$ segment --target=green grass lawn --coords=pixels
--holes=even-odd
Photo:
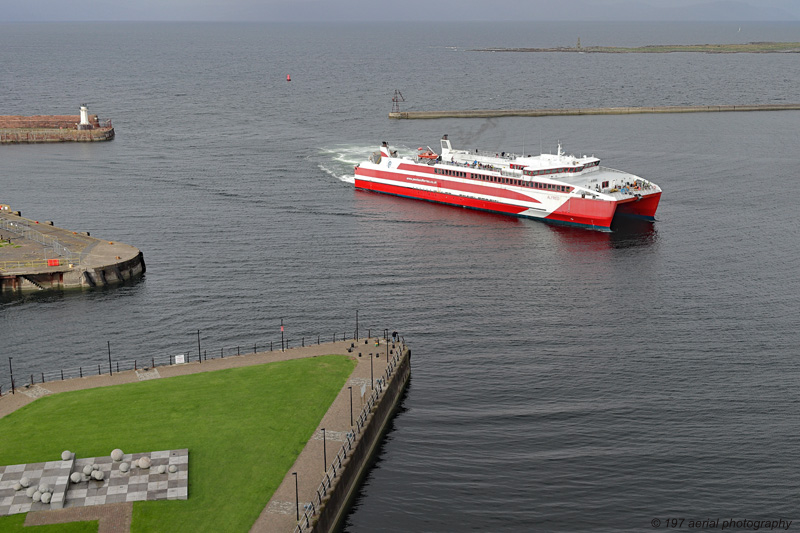
[[[59,394],[42,398],[0,420],[0,465],[57,460],[64,449],[75,452],[77,458],[108,455],[115,447],[130,453],[189,448],[189,499],[184,501],[135,502],[132,532],[224,532],[248,531],[291,466],[356,365],[348,356],[330,355],[135,383]],[[0,517],[0,531],[30,533],[66,531],[65,526],[21,527],[22,522],[18,516]],[[97,531],[96,523],[70,524],[70,531]]]

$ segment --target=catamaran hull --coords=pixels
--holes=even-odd
[[[378,181],[374,181],[363,175],[364,171],[356,168],[355,188],[380,193],[479,210],[542,220],[557,223],[584,227],[609,232],[615,214],[653,220],[661,193],[652,194],[635,202],[620,203],[579,198],[569,198],[555,210],[549,211],[545,209],[514,204],[499,198],[491,199],[476,198],[450,192],[421,189],[403,184],[389,183],[385,177]]]

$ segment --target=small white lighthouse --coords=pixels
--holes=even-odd
[[[88,108],[86,104],[82,104],[80,108],[80,122],[77,129],[90,129],[92,128],[91,124],[89,120]]]

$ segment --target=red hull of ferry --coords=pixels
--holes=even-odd
[[[400,185],[389,184],[360,179],[357,173],[362,169],[356,169],[355,188],[371,191],[474,209],[482,210],[539,219],[568,224],[608,230],[614,217],[617,204],[613,202],[603,202],[589,199],[571,198],[558,209],[548,215],[540,216],[522,213],[528,210],[526,207],[498,202],[478,199],[457,195],[417,189]]]

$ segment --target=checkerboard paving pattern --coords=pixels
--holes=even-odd
[[[149,500],[179,500],[188,498],[188,449],[125,454],[121,462],[114,462],[110,456],[92,458],[74,459],[41,463],[0,466],[0,516],[42,510]],[[32,486],[47,483],[54,488],[51,503],[33,502],[25,490],[15,491],[13,486],[23,477],[28,477]],[[97,465],[104,473],[104,480],[98,481],[85,476],[79,483],[72,483],[69,478],[72,472],[82,473],[85,465]],[[152,460],[150,469],[132,468],[124,474],[119,468],[122,461],[132,465],[134,461],[146,456]],[[177,466],[177,472],[157,474],[159,465]]]

